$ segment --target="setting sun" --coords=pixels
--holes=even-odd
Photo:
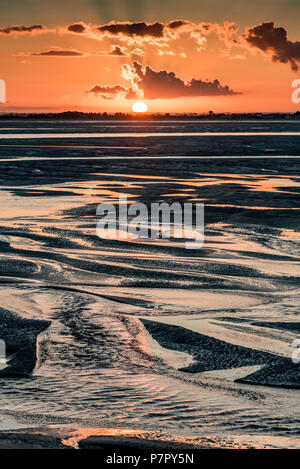
[[[147,105],[143,102],[135,102],[132,107],[132,111],[135,112],[139,113],[146,112],[148,109]]]

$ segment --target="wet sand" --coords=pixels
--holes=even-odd
[[[0,367],[0,379],[6,377],[25,377],[30,375],[35,366],[37,358],[37,336],[48,328],[50,324],[50,321],[38,320],[32,320],[24,319],[17,315],[0,307],[0,338],[5,341],[6,347],[7,364],[1,369]]]
[[[6,338],[11,359],[9,366],[0,370],[0,416],[3,423],[13,420],[28,429],[1,431],[2,445],[60,445],[69,438],[40,429],[50,425],[72,425],[78,429],[101,426],[154,432],[160,440],[160,431],[177,438],[199,438],[207,447],[233,445],[243,447],[251,441],[254,446],[294,447],[299,428],[298,411],[299,366],[292,364],[292,341],[299,336],[300,272],[299,227],[299,200],[300,182],[299,163],[296,158],[279,159],[279,155],[299,155],[298,135],[268,136],[268,132],[298,132],[297,124],[279,123],[259,123],[265,130],[257,130],[255,123],[230,123],[230,129],[217,122],[215,131],[266,132],[266,136],[202,137],[114,137],[68,138],[72,124],[55,125],[47,131],[67,133],[63,139],[45,138],[13,142],[13,137],[2,142],[0,173],[2,211],[0,225],[0,338]],[[118,202],[119,195],[127,195],[129,202],[203,202],[205,206],[205,244],[201,250],[186,250],[182,239],[103,240],[96,236],[96,207],[102,201]],[[93,432],[80,435],[81,445],[102,445],[104,436]],[[99,132],[99,124],[79,123],[75,133]],[[170,132],[199,131],[199,123],[176,125]],[[2,132],[46,132],[31,123],[21,130],[16,129]],[[201,131],[212,132],[212,124],[205,122]],[[109,127],[108,134],[126,131]],[[184,159],[159,159],[173,155]],[[237,157],[242,153],[258,159]],[[154,131],[143,127],[144,134]],[[126,132],[133,131],[131,123]]]
[[[178,351],[182,351],[191,355],[194,362],[190,365],[179,369],[186,372],[196,373],[208,371],[263,365],[261,369],[252,374],[236,380],[236,382],[263,385],[278,386],[282,387],[300,389],[300,375],[298,366],[292,362],[290,358],[282,357],[274,355],[254,349],[238,346],[203,335],[181,327],[142,319],[143,324],[151,334],[163,347]]]
[[[32,449],[87,450],[97,450],[109,456],[114,454],[122,456],[128,454],[159,453],[178,452],[182,453],[190,451],[208,449],[282,449],[288,441],[283,439],[273,440],[267,437],[260,441],[254,437],[240,441],[237,437],[215,436],[208,436],[189,438],[173,438],[167,435],[148,432],[142,432],[126,429],[102,428],[83,428],[42,427],[38,428],[29,428],[24,430],[0,432],[0,450],[5,449],[17,450]],[[293,448],[298,446],[295,439],[291,444]]]

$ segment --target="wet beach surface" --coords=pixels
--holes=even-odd
[[[27,376],[13,377],[13,370],[5,366],[0,372],[0,398],[2,431],[9,431],[12,422],[29,427],[66,424],[81,427],[122,428],[153,432],[159,440],[160,431],[184,441],[190,438],[227,438],[244,448],[245,440],[256,446],[296,447],[299,428],[299,365],[292,363],[292,342],[299,337],[300,270],[299,199],[300,186],[299,135],[269,136],[268,132],[298,133],[300,124],[296,122],[156,123],[50,123],[25,122],[0,122],[0,182],[1,186],[0,259],[1,338],[11,329],[9,355],[13,356],[13,364]],[[181,239],[100,239],[96,234],[96,206],[103,201],[117,204],[120,195],[127,196],[128,202],[197,202],[205,204],[205,240],[202,249],[187,250]],[[245,133],[241,136],[175,136],[176,132]],[[169,132],[170,136],[129,136],[138,133]],[[12,138],[14,134],[37,134],[33,139]],[[23,347],[30,353],[30,367],[20,352]],[[70,133],[91,133],[90,137],[67,137]],[[49,133],[66,133],[66,137],[46,138]],[[128,137],[112,137],[113,133],[128,133]],[[92,135],[100,132],[110,135],[100,138]],[[24,337],[33,337],[29,347]],[[13,343],[14,328],[19,331]],[[267,135],[246,135],[257,132]]]

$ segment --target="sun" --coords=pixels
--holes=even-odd
[[[148,110],[148,106],[143,102],[139,101],[140,102],[135,102],[132,106],[132,111],[136,113],[142,113],[147,111]]]

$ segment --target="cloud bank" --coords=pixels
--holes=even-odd
[[[223,87],[217,79],[211,82],[193,78],[187,81],[184,81],[176,76],[174,72],[160,71],[157,72],[153,70],[148,66],[143,68],[138,62],[134,62],[130,70],[132,81],[143,93],[145,99],[163,99],[184,97],[209,96],[226,96],[240,94],[230,89],[227,85]]]
[[[276,28],[273,22],[264,22],[264,23],[248,28],[242,36],[250,48],[254,48],[258,49],[270,57],[273,62],[288,63],[293,71],[298,71],[300,63],[300,41],[293,42],[288,39],[287,31],[283,27]]]
[[[5,28],[0,28],[0,34],[5,35],[14,35],[27,33],[32,34],[51,31],[45,26],[43,25],[34,25],[30,26],[18,25],[14,25],[16,26],[12,26]]]
[[[101,40],[107,37],[113,39],[124,42],[126,46],[133,46],[143,52],[142,47],[144,43],[158,46],[160,50],[159,55],[167,55],[169,52],[163,52],[163,47],[169,46],[169,41],[176,39],[185,34],[195,41],[196,48],[200,53],[206,46],[207,36],[213,33],[229,48],[237,47],[249,50],[259,50],[271,59],[275,63],[289,64],[293,71],[298,71],[300,66],[300,41],[289,41],[287,31],[282,27],[276,27],[272,21],[266,22],[246,28],[244,34],[239,34],[237,23],[227,21],[222,24],[205,22],[197,23],[181,19],[165,22],[158,22],[149,23],[145,22],[112,22],[100,25],[87,24],[83,22],[74,23],[66,26],[50,29],[43,25],[34,25],[30,26],[16,25],[5,28],[0,28],[0,35],[10,35],[35,34],[51,32],[59,35],[66,34],[74,34],[79,35],[97,40]],[[115,50],[103,55],[121,56],[126,55],[120,46],[115,46]],[[242,58],[240,51],[236,54],[228,54],[229,58]],[[48,51],[47,55],[60,55]]]
[[[122,48],[118,46],[112,46],[111,51],[103,51],[98,53],[97,55],[107,56],[118,57],[127,57],[127,55],[125,52],[123,46]]]
[[[41,52],[24,54],[20,54],[20,55],[37,56],[41,56],[60,57],[81,57],[86,55],[82,52],[75,50],[68,50],[52,49],[54,50],[50,50]]]
[[[160,71],[156,72],[149,67],[144,67],[135,61],[132,65],[124,64],[122,67],[122,76],[130,82],[130,87],[126,88],[121,85],[109,86],[96,86],[89,90],[89,94],[94,94],[107,99],[113,99],[119,96],[125,97],[127,99],[135,99],[139,98],[150,99],[167,99],[185,97],[226,96],[232,96],[241,94],[231,89],[227,85],[222,86],[218,80],[211,81],[205,81],[198,79],[194,79],[184,81],[176,76],[174,72]]]
[[[95,95],[104,99],[114,99],[118,97],[124,97],[127,99],[137,99],[137,97],[134,92],[131,88],[127,88],[121,85],[106,86],[102,86],[96,85],[87,92],[91,95]]]

